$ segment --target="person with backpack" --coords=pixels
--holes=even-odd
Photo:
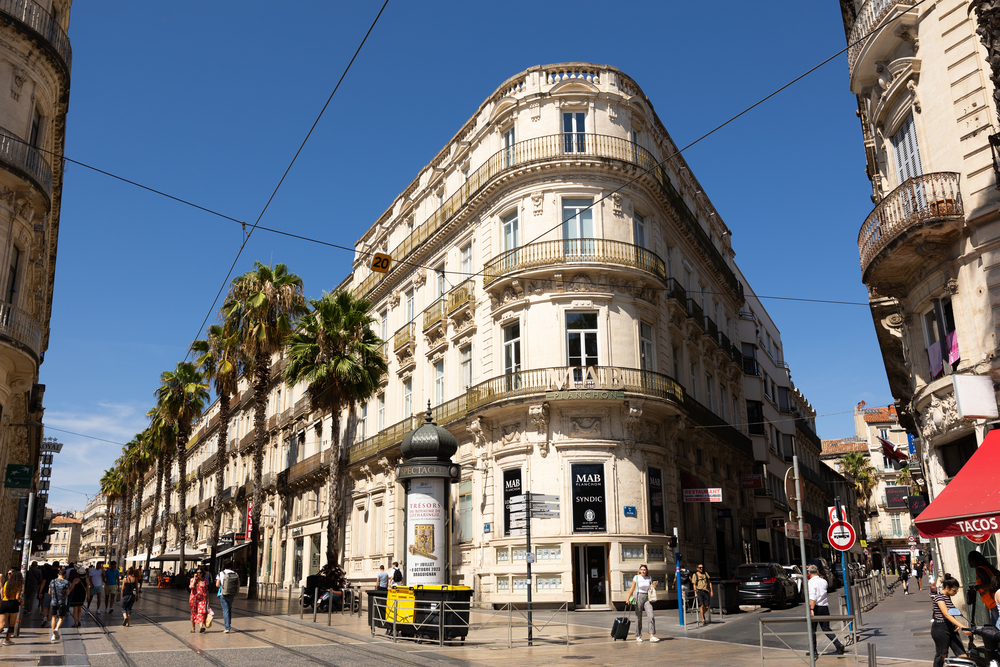
[[[224,633],[231,633],[231,625],[232,605],[238,592],[239,594],[240,584],[239,575],[231,569],[231,562],[227,562],[223,566],[222,570],[217,577],[216,584],[219,589],[219,595],[223,613],[224,629]]]
[[[392,569],[390,575],[390,587],[393,588],[403,583],[403,576],[402,572],[399,568],[399,563],[394,561],[392,564]]]

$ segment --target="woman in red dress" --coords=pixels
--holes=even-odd
[[[200,632],[206,632],[205,623],[207,611],[207,584],[204,578],[204,574],[202,570],[198,569],[189,584],[190,589],[189,602],[191,613],[192,628],[191,633],[196,633],[196,626],[200,625]]]

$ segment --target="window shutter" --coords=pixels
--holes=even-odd
[[[908,179],[922,174],[922,169],[912,113],[910,114],[899,129],[891,138],[896,166],[896,173],[899,185]]]

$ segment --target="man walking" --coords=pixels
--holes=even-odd
[[[393,588],[403,583],[403,577],[402,572],[399,568],[398,562],[394,561],[392,564],[392,568],[389,574],[389,586]]]
[[[377,590],[388,590],[389,577],[388,573],[386,573],[384,565],[379,565],[379,571],[377,575]]]
[[[231,633],[231,626],[232,606],[236,596],[239,592],[240,585],[239,576],[231,568],[231,562],[226,562],[217,577],[216,584],[221,591],[221,604],[223,613],[224,629],[224,633]]]
[[[26,574],[24,585],[24,596],[23,611],[25,615],[30,615],[33,610],[34,603],[38,597],[42,576],[36,560],[32,562]]]
[[[112,561],[105,573],[105,585],[104,589],[107,611],[109,614],[113,611],[113,607],[117,597],[118,591],[119,575],[120,575],[116,561]]]
[[[87,573],[90,580],[90,587],[87,600],[87,609],[89,610],[92,599],[96,594],[97,600],[97,606],[96,613],[101,614],[101,600],[104,583],[104,576],[103,561],[99,561],[94,568],[89,569]]]
[[[713,592],[713,588],[709,576],[705,573],[703,564],[698,564],[695,573],[691,576],[692,584],[694,585],[701,616],[701,624],[706,624],[705,614],[709,609]]]
[[[807,567],[810,611],[813,617],[829,616],[828,593],[828,583],[825,578],[819,576],[818,566],[813,565]],[[818,656],[816,626],[819,625],[826,634],[827,638],[832,640],[838,654],[845,654],[845,647],[832,632],[829,622],[817,622],[813,621],[813,653]]]

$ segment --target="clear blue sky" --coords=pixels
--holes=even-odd
[[[575,2],[437,3],[392,0],[262,223],[350,246],[503,80],[532,65],[570,61],[613,64],[636,79],[677,144],[683,145],[846,46],[837,0],[752,3]],[[377,12],[380,0],[345,3],[308,2],[285,6],[259,2],[76,2],[69,31],[74,54],[66,155],[249,222],[255,219]],[[45,424],[123,443],[145,426],[160,372],[182,360],[235,256],[241,237],[239,226],[71,164],[66,169],[50,345],[40,378],[47,386]],[[861,135],[843,56],[688,151],[685,157],[732,232],[737,261],[759,294],[865,302],[855,238],[871,207]],[[794,381],[821,415],[849,411],[862,398],[872,405],[891,401],[867,307],[764,300],[781,333]],[[247,271],[255,260],[283,262],[303,277],[309,297],[334,288],[349,271],[350,253],[259,232],[253,236],[234,273]],[[67,445],[56,460],[50,504],[57,510],[82,507],[121,447],[47,429]],[[854,434],[851,414],[819,418],[818,431],[823,439]]]

